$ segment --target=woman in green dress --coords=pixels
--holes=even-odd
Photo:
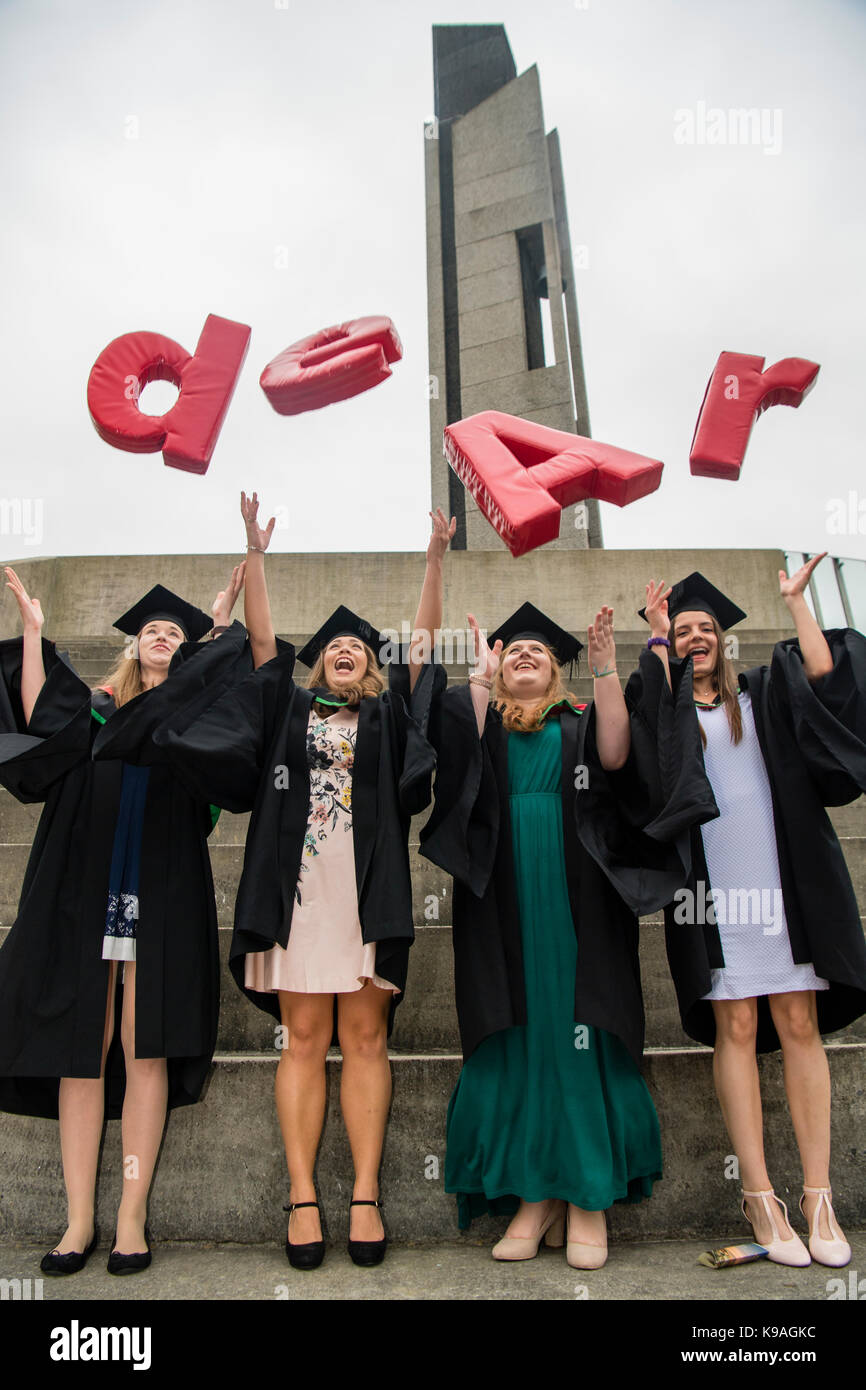
[[[438,750],[436,810],[421,835],[421,853],[455,874],[453,930],[457,1000],[465,1062],[449,1106],[445,1187],[457,1195],[460,1226],[487,1211],[514,1215],[492,1255],[499,1260],[523,1260],[536,1256],[540,1242],[561,1247],[567,1214],[567,1260],[574,1268],[599,1268],[607,1258],[605,1210],[617,1201],[636,1202],[649,1195],[662,1167],[658,1119],[639,1067],[644,1038],[635,913],[656,909],[663,887],[682,867],[661,847],[649,856],[633,811],[646,805],[645,742],[636,758],[630,717],[616,673],[612,610],[604,607],[587,633],[595,697],[592,706],[579,705],[564,687],[561,666],[576,656],[581,644],[527,603],[487,642],[470,614],[477,663],[468,685],[440,692],[431,717],[431,737]],[[640,863],[632,879],[620,865]],[[616,890],[621,876],[628,902]]]

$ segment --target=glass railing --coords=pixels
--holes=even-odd
[[[806,596],[810,607],[822,627],[828,629],[848,626],[866,633],[866,560],[828,556],[814,571]],[[785,552],[788,575],[793,574],[810,558],[809,552]]]

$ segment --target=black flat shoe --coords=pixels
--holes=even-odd
[[[98,1234],[94,1227],[94,1233],[91,1241],[84,1252],[68,1252],[61,1255],[55,1251],[46,1254],[41,1260],[40,1268],[43,1273],[54,1276],[59,1276],[77,1273],[84,1267],[89,1257],[95,1249],[98,1241]]]
[[[356,1241],[348,1238],[348,1252],[353,1262],[358,1266],[369,1267],[380,1264],[384,1259],[387,1246],[387,1237],[383,1236],[379,1241]],[[363,1199],[358,1199],[350,1201],[350,1229],[351,1227],[351,1210],[353,1206],[369,1205],[380,1208],[379,1200]]]
[[[125,1275],[140,1272],[149,1267],[152,1261],[152,1254],[146,1229],[144,1238],[148,1249],[144,1252],[125,1253],[112,1249],[108,1257],[107,1270],[111,1275]]]
[[[324,1239],[304,1244],[295,1244],[290,1242],[287,1235],[285,1246],[286,1254],[290,1265],[294,1268],[306,1270],[314,1269],[320,1266],[324,1258],[325,1246]],[[321,1211],[318,1202],[297,1202],[283,1208],[291,1214],[296,1209],[306,1207],[314,1207],[318,1209],[321,1218]]]

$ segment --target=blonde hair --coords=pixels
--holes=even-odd
[[[147,689],[143,682],[139,657],[139,635],[130,639],[119,656],[114,667],[93,690],[103,690],[111,695],[117,709],[136,697]],[[184,630],[175,624],[180,632]],[[182,641],[188,640],[184,634]]]
[[[732,743],[736,746],[743,740],[743,727],[742,714],[738,697],[739,687],[733,664],[726,655],[724,650],[725,634],[714,615],[708,614],[717,640],[716,665],[710,674],[714,686],[721,696],[721,703],[725,710],[728,721]],[[704,729],[699,723],[702,746],[707,747],[707,741]],[[676,632],[676,618],[672,623],[672,632]],[[674,652],[676,652],[676,638],[674,637]]]
[[[321,650],[311,671],[307,684],[307,690],[326,685],[335,695],[346,698],[348,705],[358,706],[363,698],[377,698],[385,688],[385,681],[378,667],[374,652],[367,644],[361,642],[367,661],[366,671],[359,681],[350,686],[333,687],[329,685],[325,675],[324,653],[326,648]]]
[[[112,697],[117,709],[144,691],[145,687],[142,680],[140,663],[137,654],[137,638],[135,648],[125,647],[113,668],[94,690],[106,690]]]
[[[565,686],[561,668],[552,649],[546,643],[541,643],[550,658],[551,666],[551,678],[543,694],[537,702],[520,702],[508,691],[502,674],[506,653],[515,644],[511,643],[501,654],[500,664],[495,677],[492,691],[494,707],[502,713],[504,727],[509,731],[524,732],[536,732],[542,727],[543,719],[548,714],[559,714],[558,703],[564,699],[573,707],[577,709],[577,701]],[[556,707],[552,710],[547,709],[551,705]]]

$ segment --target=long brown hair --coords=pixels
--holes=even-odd
[[[493,706],[502,713],[504,727],[509,731],[524,732],[536,732],[542,727],[542,717],[551,705],[557,706],[563,698],[574,708],[578,707],[576,699],[566,688],[561,669],[551,648],[546,643],[541,643],[551,660],[551,680],[538,702],[526,703],[517,700],[508,691],[502,675],[504,661],[508,648],[503,650],[493,686]],[[556,708],[548,712],[558,714],[560,710]]]
[[[729,725],[732,743],[737,746],[743,738],[743,726],[741,709],[738,697],[739,687],[733,664],[726,655],[724,650],[725,634],[714,615],[707,614],[711,621],[717,640],[717,651],[716,664],[711,674],[712,681],[721,698],[721,704],[725,710]],[[703,748],[707,746],[706,734],[699,721],[701,739]],[[675,632],[676,618],[671,628]],[[674,638],[674,652],[676,649],[676,642]]]
[[[336,696],[344,697],[350,706],[356,706],[365,698],[376,698],[385,689],[385,681],[378,667],[374,653],[367,644],[362,642],[367,661],[366,671],[359,681],[350,686],[337,688],[329,687]],[[324,649],[321,650],[312,669],[307,684],[308,689],[329,685],[325,676]]]

